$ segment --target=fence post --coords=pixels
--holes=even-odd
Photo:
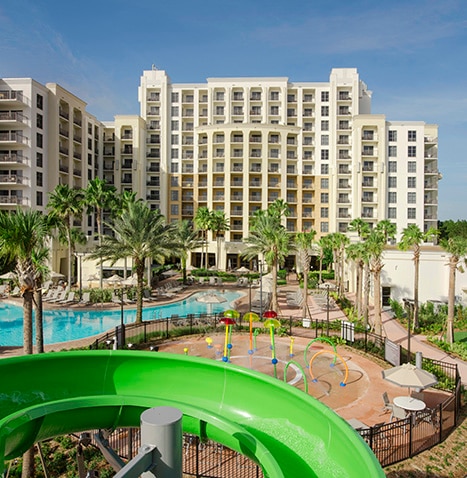
[[[169,319],[167,316],[166,321],[166,338],[169,338]]]

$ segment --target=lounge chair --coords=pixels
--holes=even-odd
[[[144,289],[143,292],[143,301],[146,302],[152,302],[154,300],[151,296],[150,290],[146,289]]]
[[[75,298],[75,293],[76,292],[72,291],[68,293],[68,297],[63,300],[56,302],[62,304],[67,304],[72,303],[76,301]]]
[[[6,298],[8,296],[6,291],[8,286],[6,285],[0,285],[0,298]]]
[[[47,295],[42,298],[43,302],[50,302],[57,299],[60,292],[60,290],[58,289],[51,289],[47,294]]]
[[[48,301],[50,303],[58,303],[64,301],[67,295],[68,291],[66,290],[61,290],[63,291],[58,291],[58,294],[56,298]]]
[[[17,285],[10,294],[10,296],[15,297],[19,297],[21,292],[19,287]]]
[[[84,292],[80,301],[79,302],[80,305],[87,305],[91,303],[90,294],[90,292]]]

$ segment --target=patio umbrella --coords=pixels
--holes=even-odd
[[[229,361],[230,351],[232,347],[232,345],[230,342],[231,330],[231,326],[235,324],[236,323],[234,319],[227,317],[225,317],[220,320],[220,323],[225,325],[226,327],[225,339],[224,348],[224,355],[222,359],[225,363]]]
[[[438,382],[437,378],[432,374],[409,363],[406,363],[381,372],[384,379],[399,386],[408,388],[410,393],[410,388],[418,388],[422,389],[437,384]]]
[[[123,279],[119,276],[116,274],[115,274],[110,277],[102,280],[107,284],[114,285],[119,284],[121,283]]]
[[[61,279],[65,278],[65,275],[54,271],[51,271],[50,274],[50,278],[53,279]]]
[[[136,275],[133,275],[122,281],[122,284],[126,286],[130,286],[132,287],[137,285],[137,279]]]
[[[169,270],[164,272],[163,271],[162,275],[168,277],[175,276],[173,275],[178,275],[179,273],[179,272],[172,269]]]
[[[250,272],[250,270],[244,266],[243,266],[239,268],[235,271],[242,274],[246,274]]]

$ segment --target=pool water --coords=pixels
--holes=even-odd
[[[44,344],[51,344],[86,338],[103,333],[118,326],[121,320],[121,308],[117,308],[100,310],[96,309],[89,310],[67,309],[44,310],[43,317]],[[146,321],[170,317],[175,314],[183,317],[189,314],[203,314],[220,313],[229,308],[234,308],[234,302],[243,294],[235,291],[224,291],[221,295],[228,301],[218,304],[207,304],[196,300],[201,296],[215,291],[205,291],[196,293],[184,300],[162,305],[143,306],[143,321]],[[0,346],[23,346],[23,311],[22,307],[0,302]],[[131,323],[135,321],[136,309],[124,309],[124,323]]]

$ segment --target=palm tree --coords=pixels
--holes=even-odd
[[[304,282],[303,286],[304,292],[304,299],[302,313],[302,317],[306,317],[308,310],[308,274],[310,269],[311,255],[313,248],[316,231],[312,230],[308,232],[300,232],[296,234],[295,239],[295,246],[298,252],[299,258],[303,272],[304,276]]]
[[[208,267],[207,260],[207,233],[209,229],[210,225],[211,214],[208,208],[203,206],[197,209],[194,219],[195,226],[201,231],[201,236],[203,240],[203,244],[206,249],[205,258],[205,262],[204,267],[206,268]],[[202,246],[201,259],[201,268],[203,268],[203,248]]]
[[[370,234],[364,243],[369,257],[370,269],[373,275],[374,281],[374,329],[376,334],[382,335],[381,299],[381,271],[384,266],[382,259],[383,252],[386,244],[384,234],[375,228]]]
[[[243,240],[247,245],[246,249],[243,251],[242,256],[249,260],[255,259],[258,255],[263,255],[265,260],[272,272],[272,279],[273,285],[271,309],[278,312],[277,287],[277,267],[285,262],[286,258],[293,247],[293,238],[279,222],[279,219],[273,211],[272,215],[268,213],[255,216],[254,225],[250,235]]]
[[[165,217],[158,211],[152,211],[145,202],[139,201],[129,202],[125,213],[115,218],[113,224],[106,224],[113,232],[113,236],[105,236],[102,242],[90,256],[91,259],[100,259],[109,260],[112,264],[121,259],[131,257],[137,278],[137,300],[136,323],[142,323],[143,290],[144,286],[143,281],[146,259],[153,258],[162,263],[166,258],[178,253],[180,247],[177,241],[175,230],[176,224],[166,224]]]
[[[430,228],[427,232],[422,232],[417,224],[409,224],[402,232],[401,240],[398,245],[398,249],[405,251],[409,249],[413,249],[414,273],[414,294],[413,317],[413,329],[417,329],[419,326],[419,276],[421,244],[433,236],[436,236],[437,232],[434,228]]]
[[[211,211],[210,224],[209,226],[210,230],[214,231],[216,235],[217,248],[216,261],[216,268],[219,269],[220,254],[221,244],[221,240],[224,232],[230,230],[229,219],[225,217],[225,212],[221,211]]]
[[[49,273],[48,269],[45,265],[49,258],[50,249],[45,246],[39,246],[32,252],[32,261],[36,272],[35,287],[33,299],[35,310],[36,352],[37,354],[44,353],[43,322],[42,286],[44,278]]]
[[[351,221],[348,226],[348,230],[357,232],[358,238],[361,240],[365,238],[369,235],[370,231],[370,227],[368,223],[366,222],[361,218],[356,218]]]
[[[50,194],[47,208],[49,209],[51,218],[55,220],[59,230],[66,239],[68,247],[68,284],[71,284],[72,266],[73,242],[72,233],[74,217],[81,214],[83,209],[83,205],[82,201],[83,195],[81,190],[71,188],[65,184],[59,184]]]
[[[360,318],[362,314],[363,287],[364,267],[365,261],[364,263],[365,245],[363,242],[358,242],[347,245],[346,252],[347,258],[355,263],[356,267],[356,304],[357,314]]]
[[[339,296],[343,296],[344,292],[343,274],[344,260],[344,254],[346,245],[349,243],[349,238],[341,233],[337,232],[326,235],[328,241],[332,248],[335,267],[335,273],[336,277],[337,289]]]
[[[455,293],[456,273],[459,263],[467,254],[467,239],[460,237],[453,237],[446,239],[442,239],[440,242],[441,247],[447,251],[450,255],[449,260],[449,279],[448,302],[448,311],[446,329],[446,340],[451,346],[454,342],[454,326],[455,304]]]
[[[19,282],[23,299],[23,354],[33,354],[32,320],[33,301],[38,278],[37,270],[34,264],[34,254],[43,248],[50,231],[50,225],[46,217],[38,211],[17,209],[14,215],[3,211],[0,212],[0,248],[3,254],[16,261],[15,269]],[[23,454],[23,464],[22,477],[25,478],[34,476],[34,446]]]
[[[115,201],[115,187],[107,184],[106,181],[99,178],[95,178],[89,182],[87,187],[84,191],[84,204],[90,209],[94,210],[97,222],[98,232],[98,244],[102,245],[102,237],[103,211],[111,206]],[[99,264],[100,270],[100,288],[103,289],[103,264],[101,260]]]
[[[388,243],[389,239],[394,239],[397,233],[397,226],[389,220],[386,219],[379,221],[376,226],[376,229],[383,234],[386,245]]]
[[[187,264],[188,252],[192,251],[198,248],[203,245],[203,240],[199,237],[198,233],[194,230],[191,222],[187,220],[183,220],[177,224],[176,239],[178,243],[179,255],[181,259],[181,266],[183,277],[183,283],[186,283],[186,268]]]

